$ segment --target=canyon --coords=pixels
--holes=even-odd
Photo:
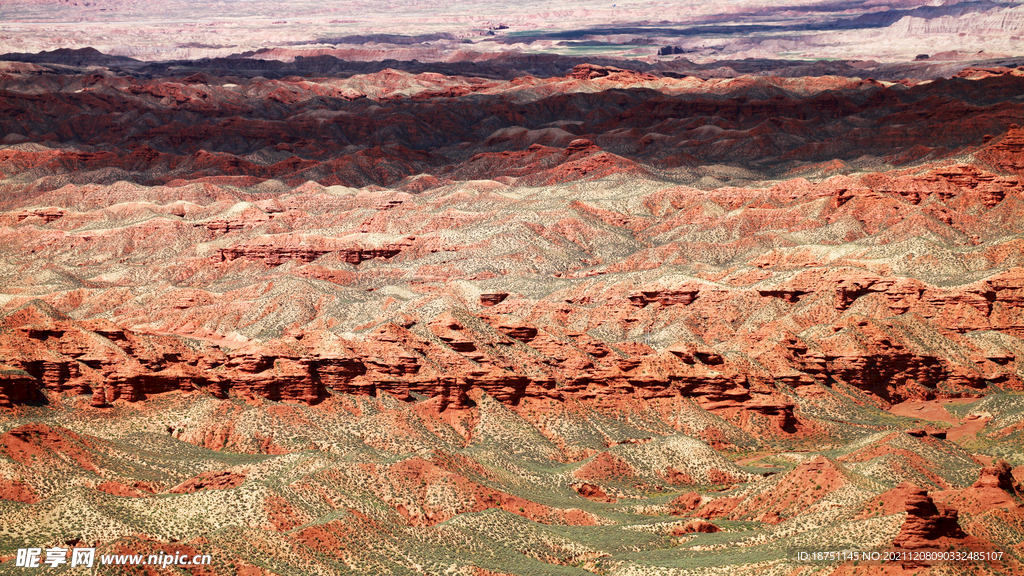
[[[98,37],[142,9],[137,3],[102,1],[76,6],[19,1],[0,32],[0,189],[0,572],[16,571],[18,548],[94,546],[103,554],[210,553],[215,563],[193,574],[657,574],[1024,574],[1024,150],[1024,63],[1011,54],[923,53],[917,40],[963,34],[963,46],[1012,48],[1019,6],[997,3],[933,6],[909,1],[867,12],[858,5],[737,6],[735,15],[675,14],[676,21],[590,25],[609,16],[587,2],[539,27],[537,6],[462,19],[439,10],[397,35],[398,19],[367,29],[365,8],[323,29],[298,26],[313,8],[295,2],[245,44],[143,45],[171,28],[145,27],[115,47]],[[898,562],[800,561],[800,552],[854,549],[908,553]],[[84,43],[55,44],[28,33],[57,18],[81,19]],[[228,2],[219,8],[241,11],[208,31],[239,30],[266,7]],[[969,563],[922,560],[913,553],[953,550],[976,554]],[[852,30],[879,44],[877,61],[861,59]],[[628,1],[621,10],[651,18],[660,8]],[[831,60],[790,56],[817,44]]]

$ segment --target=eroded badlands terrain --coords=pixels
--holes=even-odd
[[[214,566],[194,574],[780,574],[1019,574],[1024,572],[1024,382],[1024,103],[1024,67],[965,67],[950,78],[886,80],[824,75],[715,77],[579,63],[572,59],[517,60],[482,75],[393,69],[341,70],[338,58],[209,60],[124,70],[94,51],[6,63],[0,72],[0,534],[0,572],[12,572],[17,547],[89,544],[108,552],[200,551],[214,556]],[[799,551],[850,549],[1001,551],[999,560],[924,564],[799,563]],[[526,64],[558,73],[523,75]]]

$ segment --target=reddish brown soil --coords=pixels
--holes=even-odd
[[[954,441],[960,439],[973,437],[979,432],[984,429],[990,420],[990,418],[982,417],[976,417],[968,416],[962,423],[947,430],[947,438]]]
[[[573,475],[582,480],[589,480],[595,482],[614,480],[619,481],[627,480],[636,476],[632,466],[620,458],[607,452],[601,452],[589,462],[575,471]]]
[[[43,424],[27,424],[0,434],[0,453],[21,464],[32,465],[53,459],[68,459],[84,469],[97,473],[98,469],[89,450],[89,441],[69,430],[56,428]]]
[[[907,482],[904,482],[896,487],[883,493],[876,498],[866,503],[859,514],[854,519],[861,519],[894,514],[906,511],[906,503],[912,496],[916,496],[920,492],[920,488]]]
[[[696,515],[706,519],[725,518],[729,516],[744,500],[738,497],[722,497],[713,499],[697,511]]]
[[[924,420],[942,422],[953,424],[961,424],[960,420],[955,417],[944,409],[942,405],[953,403],[960,403],[973,401],[969,399],[963,399],[955,400],[948,399],[944,400],[916,401],[911,401],[895,404],[887,410],[894,414]]]
[[[96,490],[117,496],[126,497],[142,497],[147,496],[146,492],[130,487],[116,481],[107,481],[97,485]]]
[[[744,518],[759,519],[772,514],[785,518],[804,512],[815,503],[833,491],[849,483],[841,467],[831,460],[822,456],[818,456],[802,463],[781,478],[768,490],[744,499],[733,509],[728,512],[728,518],[733,519]],[[706,517],[703,508],[699,515]]]
[[[0,480],[0,499],[31,504],[38,502],[39,500],[31,486],[19,480]]]

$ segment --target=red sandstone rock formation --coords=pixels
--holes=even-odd
[[[593,484],[584,482],[584,483],[573,485],[574,490],[582,496],[587,499],[599,502],[616,503],[617,499],[607,494],[600,486]]]
[[[1024,487],[1014,478],[1011,466],[1004,460],[999,460],[991,465],[982,468],[977,481],[965,489],[949,491],[940,495],[941,500],[963,512],[978,515],[1001,510],[1018,517],[1024,517]]]
[[[702,501],[701,496],[695,492],[691,492],[674,498],[669,504],[672,515],[686,515],[690,512],[699,508]]]
[[[941,538],[963,538],[964,534],[958,522],[958,510],[944,507],[940,510],[924,488],[908,493],[905,503],[905,508],[907,516],[894,543],[895,548],[910,550],[934,547]]]
[[[906,551],[977,537],[991,524],[998,539],[1013,544],[1023,500],[1005,462],[986,467],[970,488],[960,478],[975,462],[933,427],[917,424],[836,458],[798,456],[893,424],[871,420],[875,408],[910,399],[966,397],[1022,388],[1017,364],[1024,332],[1022,136],[1006,122],[1020,109],[1021,76],[1013,71],[974,71],[955,81],[891,84],[857,79],[742,77],[726,82],[660,76],[589,64],[546,78],[503,80],[391,71],[327,79],[314,76],[329,60],[311,55],[307,77],[143,77],[4,66],[0,77],[0,259],[5,263],[0,336],[0,406],[13,423],[0,438],[5,465],[0,498],[33,523],[55,516],[32,514],[83,492],[93,518],[168,491],[184,502],[247,499],[246,524],[213,530],[191,525],[182,550],[214,548],[226,571],[263,573],[236,553],[239,534],[255,550],[286,550],[307,570],[413,571],[465,561],[460,553],[523,537],[487,561],[504,563],[514,548],[533,562],[594,565],[603,553],[538,525],[616,524],[627,515],[658,513],[779,525],[765,537],[833,527],[799,521],[802,515],[848,519],[907,513],[895,546]],[[132,418],[152,445],[173,445],[202,455],[198,464],[128,449],[120,418]],[[755,450],[797,465],[754,474],[715,451]],[[895,478],[923,478],[939,489],[930,494],[906,482],[853,510],[837,510],[849,498]],[[133,533],[108,547],[115,552],[164,550],[165,543]],[[449,558],[415,556],[454,536],[467,543]],[[695,519],[671,531],[672,536],[718,531],[713,523]],[[533,496],[550,486],[568,509]],[[933,456],[950,457],[958,474],[943,474]],[[1010,424],[986,438],[1019,434]],[[232,59],[277,70],[276,62]]]
[[[628,83],[648,81],[654,81],[658,79],[654,76],[649,74],[640,73],[630,70],[625,70],[610,66],[602,66],[590,64],[580,64],[575,67],[567,77],[582,80],[594,80],[600,78],[619,83]]]
[[[694,519],[681,526],[675,526],[671,532],[671,536],[681,536],[686,534],[699,533],[713,533],[721,531],[721,528],[712,523],[699,519]]]
[[[480,295],[480,305],[484,307],[492,307],[504,301],[509,295],[508,293],[500,292],[494,293],[484,293]]]
[[[902,482],[897,486],[883,493],[865,504],[860,513],[854,518],[859,519],[882,515],[890,515],[905,512],[907,508],[907,501],[918,498],[921,488],[908,482]]]
[[[228,471],[205,472],[171,489],[167,492],[174,494],[184,494],[196,492],[202,490],[222,490],[236,487],[245,482],[245,475],[236,472]]]
[[[1014,173],[1020,176],[1024,176],[1024,129],[1016,124],[1012,124],[1004,136],[994,141],[980,156],[982,160],[1003,170]]]
[[[92,138],[89,149],[19,146],[0,151],[5,190],[0,237],[19,258],[0,331],[0,407],[85,394],[98,409],[167,392],[315,404],[335,394],[437,397],[439,411],[472,408],[474,389],[515,407],[525,400],[578,401],[611,414],[634,400],[662,408],[690,398],[699,408],[751,433],[788,436],[814,433],[802,407],[841,395],[859,404],[975,395],[991,389],[1021,389],[1015,349],[998,338],[1024,336],[1024,276],[1018,243],[1024,195],[1017,172],[1019,128],[1005,130],[984,104],[967,111],[958,98],[981,89],[965,79],[957,90],[937,83],[915,88],[832,81],[766,101],[762,89],[803,85],[759,78],[702,86],[585,64],[566,77],[496,81],[388,72],[350,82],[378,100],[370,119],[344,89],[311,79],[245,80],[247,92],[225,89],[200,78],[149,80],[71,75],[63,80],[82,95],[66,101],[59,90],[27,97],[25,77],[5,76],[4,108],[25,110],[21,121],[58,140],[74,136],[45,113],[52,107],[114,111],[86,88],[117,89],[125,109],[158,111],[165,122],[143,135],[131,135],[98,114],[79,114]],[[778,161],[835,160],[839,149],[813,135],[865,111],[900,118],[929,101],[926,122],[961,122],[1002,135],[980,145],[950,129],[934,135],[962,159],[810,182],[798,176],[766,188],[658,184],[619,203],[583,192],[674,165],[667,155],[700,152],[700,162]],[[857,154],[919,146],[913,136],[880,128],[870,139],[853,139]],[[290,109],[330,98],[331,122],[290,117]],[[528,200],[511,199],[507,187],[557,185]],[[984,85],[1011,91],[1021,78],[1002,74]],[[651,91],[593,91],[655,82]],[[485,100],[490,124],[481,126],[472,111]],[[450,114],[440,116],[432,103],[441,97]],[[924,234],[931,249],[907,248]],[[361,190],[324,187],[331,184],[363,185]],[[458,158],[443,155],[455,142]]]

